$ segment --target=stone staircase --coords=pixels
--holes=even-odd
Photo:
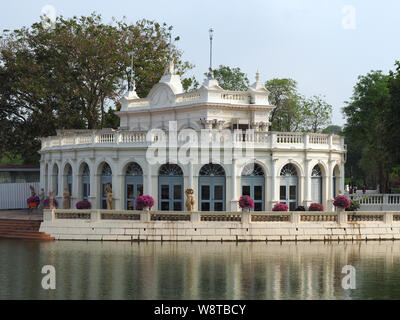
[[[51,236],[43,232],[39,232],[41,220],[24,220],[4,219],[0,219],[0,239],[14,239],[37,240],[46,241],[55,240]]]

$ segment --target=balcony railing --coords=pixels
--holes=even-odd
[[[211,144],[220,143],[222,147],[226,143],[240,144],[241,143],[249,143],[256,148],[268,148],[272,149],[276,148],[285,149],[310,149],[333,150],[344,151],[346,150],[343,138],[331,135],[304,133],[261,132],[233,131],[234,132],[225,131],[211,130],[209,137]],[[118,131],[109,131],[82,131],[74,133],[62,133],[57,136],[42,138],[42,150],[48,149],[59,148],[81,147],[99,145],[115,145],[138,146],[149,145],[156,141],[168,141],[168,132],[165,133],[165,137],[150,135],[143,131],[128,131],[124,130]],[[200,143],[200,132],[198,138]]]

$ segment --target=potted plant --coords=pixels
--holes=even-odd
[[[309,211],[324,211],[324,206],[318,203],[312,203],[309,208]]]
[[[91,209],[91,203],[87,200],[83,200],[76,203],[76,208],[80,210],[85,209]]]
[[[289,206],[283,203],[276,203],[272,210],[273,211],[278,211],[276,212],[282,211],[280,212],[285,211],[287,212],[289,208],[287,207]]]
[[[347,197],[343,195],[338,195],[340,196],[335,197],[333,204],[336,208],[342,211],[343,211],[347,208],[350,208],[351,202],[350,204],[350,200]]]
[[[153,206],[154,204],[154,198],[149,195],[142,195],[136,198],[136,209],[139,210],[149,211]]]
[[[249,212],[251,208],[252,210],[254,207],[254,203],[253,199],[249,196],[248,195],[244,195],[240,197],[239,202],[239,206],[242,210],[244,212]]]
[[[28,207],[30,208],[34,208],[38,207],[38,206],[40,203],[40,198],[37,196],[32,196],[27,199]]]

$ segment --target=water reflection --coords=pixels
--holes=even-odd
[[[4,240],[0,242],[0,299],[400,299],[400,242],[351,243],[345,244],[301,243],[161,243],[91,242],[57,242],[45,243],[21,241]],[[46,291],[41,288],[41,268],[45,265],[54,265],[56,269],[57,289],[53,291]],[[357,290],[343,290],[341,286],[343,265],[353,265],[357,271]]]

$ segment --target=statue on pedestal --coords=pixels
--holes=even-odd
[[[54,191],[50,191],[49,194],[49,209],[51,210],[56,209],[54,203],[54,199],[53,195]]]
[[[185,203],[187,211],[191,212],[194,211],[195,200],[194,197],[194,190],[191,188],[189,188],[185,190],[185,194],[187,198]]]
[[[65,189],[64,194],[63,208],[66,209],[70,209],[71,205],[71,198],[70,193],[68,189]]]
[[[112,210],[112,203],[113,197],[112,190],[111,186],[107,186],[105,190],[106,198],[107,210]]]

